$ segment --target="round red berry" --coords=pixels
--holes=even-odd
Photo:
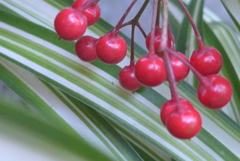
[[[56,31],[60,38],[65,40],[72,41],[78,39],[85,33],[87,26],[87,18],[80,12],[75,9],[69,8],[65,8],[57,14],[57,15],[54,22],[55,31]]]
[[[119,76],[118,78],[120,83],[122,87],[130,91],[135,91],[142,87],[142,86],[137,80],[135,76],[134,69],[134,65],[129,65],[131,66],[126,66],[120,71]]]
[[[197,89],[197,95],[200,102],[205,106],[211,109],[217,109],[221,108],[227,104],[230,100],[232,95],[232,88],[230,82],[225,78],[219,75],[213,75],[203,78],[205,79],[201,82],[200,83]]]
[[[186,78],[190,70],[188,66],[187,66],[179,59],[178,59],[175,57],[171,55],[170,54],[170,59],[172,67],[176,82],[182,81],[182,80]],[[183,54],[179,52],[177,52],[178,55],[188,62],[189,62],[186,56]]]
[[[156,54],[160,56],[162,56],[162,53],[158,52],[158,48],[160,47],[161,41],[162,28],[158,27],[155,28],[154,44],[154,49]],[[150,37],[151,33],[150,31],[146,38],[146,46],[149,51],[150,48]],[[168,41],[168,47],[171,47],[174,43],[175,39],[174,41],[174,37],[172,33],[170,35],[170,41]]]
[[[199,49],[195,50],[191,56],[190,60],[190,64],[196,69],[204,76],[206,76],[216,74],[221,70],[222,64],[222,57],[219,51],[212,47],[207,47],[207,46],[203,48],[205,49]]]
[[[149,54],[144,56],[143,56],[136,62],[135,69],[135,75],[137,79],[142,85],[152,87],[157,86],[164,82],[166,79],[166,72],[163,60],[158,56],[154,54]]]
[[[166,126],[169,132],[175,137],[181,139],[190,139],[195,136],[200,132],[202,125],[202,120],[200,115],[198,111],[193,108],[195,107],[191,106],[186,106],[183,104],[181,105],[185,107],[182,109],[176,110],[172,112],[169,116],[166,121]]]
[[[117,35],[114,33],[111,32],[104,35],[99,38],[96,44],[96,53],[98,58],[103,62],[107,64],[116,64],[120,62],[125,58],[127,51],[127,46],[126,42],[121,36]]]
[[[75,47],[75,51],[78,57],[82,60],[88,62],[94,61],[97,58],[96,53],[95,47],[97,39],[91,36],[84,36],[82,37],[76,42]]]
[[[100,16],[101,11],[99,5],[95,3],[96,4],[92,4],[83,11],[83,13],[87,18],[87,20],[88,26],[92,25],[97,22]],[[77,0],[72,4],[72,8],[78,9],[78,8],[90,0]]]
[[[177,104],[175,99],[171,99],[171,100],[166,101],[162,106],[160,113],[160,118],[163,124],[166,125],[166,122],[168,118],[173,111],[176,111],[177,107]],[[187,100],[182,98],[179,98],[179,104],[180,102],[181,106],[185,106],[182,108],[193,108],[192,104]],[[179,108],[181,108],[180,106]]]

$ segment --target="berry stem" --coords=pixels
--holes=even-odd
[[[90,5],[98,3],[100,0],[90,0],[88,1],[78,8],[80,11],[83,11],[87,9]]]
[[[135,62],[134,61],[134,43],[135,29],[135,25],[132,25],[131,32],[131,51],[130,62],[130,66],[134,66]]]
[[[134,22],[133,24],[133,20],[131,20],[127,22],[123,24],[122,24],[121,28],[126,27],[124,26],[133,25],[138,27],[138,28],[145,38],[147,37],[147,35],[139,23],[135,24]]]
[[[174,51],[168,48],[164,48],[163,51],[167,51],[166,52],[171,54],[178,59],[182,61],[185,65],[189,67],[190,69],[195,75],[199,80],[201,82],[203,82],[205,77],[193,67],[190,63],[185,60]]]
[[[145,1],[138,12],[132,20],[132,23],[135,25],[137,25],[139,20],[141,16],[148,4],[150,0],[145,0]]]
[[[154,47],[154,39],[156,24],[157,10],[158,4],[158,0],[154,0],[152,15],[151,29],[150,36],[150,42],[149,51],[149,55],[151,54],[155,54]]]
[[[145,39],[147,36],[147,35],[139,23],[136,24],[136,25],[143,35]]]
[[[182,1],[183,0],[178,0],[178,2],[184,11],[187,17],[188,18],[191,25],[193,29],[197,39],[199,49],[202,50],[205,46],[201,37],[201,35],[198,29],[191,16],[188,10]]]
[[[167,74],[167,78],[170,86],[171,96],[176,102],[179,108],[180,105],[180,102],[177,88],[176,83],[174,76],[173,70],[171,64],[169,55],[167,51],[165,50],[163,50],[163,57],[166,70]],[[167,48],[168,34],[168,15],[168,0],[164,0],[162,1],[163,9],[163,23],[161,39],[161,44],[160,48],[162,49]]]
[[[146,38],[147,35],[146,34],[139,23],[139,20],[141,16],[148,4],[150,0],[145,0],[145,1],[138,12],[133,19],[123,24],[122,24],[120,28],[124,27],[128,25],[133,25],[137,26],[142,33],[145,38]]]
[[[121,27],[126,17],[134,5],[137,1],[138,0],[133,0],[132,2],[127,9],[121,18],[116,26],[112,32],[118,34],[119,30]]]
[[[156,5],[158,5],[157,10],[156,25],[158,28],[160,25],[160,14],[161,4],[161,0],[158,0],[158,4]]]
[[[172,34],[169,20],[168,22],[168,33],[167,31],[168,37],[168,41],[170,45],[170,49],[174,50],[175,42],[175,38],[173,41],[171,38],[171,34]]]

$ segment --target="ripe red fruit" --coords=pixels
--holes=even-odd
[[[181,139],[190,139],[195,136],[200,132],[202,125],[202,120],[200,115],[198,111],[194,109],[193,105],[189,106],[190,101],[186,107],[183,102],[181,105],[185,107],[184,108],[182,107],[178,110],[173,111],[169,116],[166,121],[166,126],[169,132],[175,137]]]
[[[168,118],[172,112],[176,111],[177,107],[177,105],[176,100],[172,99],[167,101],[162,105],[162,107],[160,113],[160,117],[163,124],[166,125],[166,122]],[[184,106],[184,108],[193,108],[192,104],[187,100],[182,98],[179,98],[179,101],[182,106]]]
[[[65,40],[72,41],[78,39],[85,33],[87,26],[87,18],[80,12],[74,9],[70,8],[66,8],[64,9],[58,13],[55,19],[54,24],[55,29],[60,38]]]
[[[127,51],[127,46],[126,42],[121,36],[117,35],[114,33],[111,32],[104,35],[99,38],[96,44],[96,53],[98,58],[103,62],[107,64],[116,64],[122,61],[126,55]]]
[[[129,65],[131,66],[126,66],[120,71],[119,76],[118,78],[120,83],[122,87],[130,91],[135,91],[142,87],[142,86],[137,80],[134,73],[134,65]]]
[[[204,49],[198,49],[194,51],[190,59],[190,64],[196,69],[204,76],[206,76],[216,74],[219,72],[222,66],[222,57],[219,51],[212,47],[204,47]]]
[[[96,53],[95,47],[97,39],[91,36],[84,36],[82,37],[76,42],[75,47],[75,51],[78,57],[82,60],[88,62],[94,61],[97,58]]]
[[[162,56],[162,53],[158,52],[158,48],[160,47],[161,41],[162,28],[158,27],[155,28],[154,44],[154,49],[156,54]],[[170,37],[170,41],[168,41],[168,47],[171,47],[174,43],[175,40],[173,34],[171,33]],[[146,40],[146,46],[149,51],[150,45],[150,38],[151,32],[147,35]]]
[[[92,25],[97,22],[100,16],[100,12],[101,12],[100,8],[98,4],[91,4],[86,10],[85,9],[83,13],[87,18],[88,26]],[[88,1],[90,0],[77,0],[72,4],[72,8],[78,9],[76,8],[78,8],[84,4]]]
[[[190,70],[188,66],[185,65],[182,61],[171,55],[170,54],[170,59],[172,67],[176,82],[178,82],[186,78]],[[182,58],[188,62],[189,62],[186,56],[183,54],[179,52],[177,52],[178,55],[182,57]]]
[[[232,95],[232,88],[230,82],[225,78],[219,75],[212,75],[204,78],[204,81],[200,83],[197,89],[197,95],[199,100],[202,104],[208,108],[213,109],[217,109],[221,108],[227,104],[230,100]]]
[[[149,54],[144,56],[143,56],[136,62],[135,69],[135,75],[137,79],[142,85],[152,87],[157,86],[164,82],[166,79],[166,72],[163,60],[158,56],[154,54]]]

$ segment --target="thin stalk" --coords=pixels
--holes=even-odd
[[[138,12],[132,20],[132,22],[134,25],[138,24],[138,22],[141,16],[148,4],[150,0],[145,0],[145,1]]]
[[[78,8],[78,9],[82,11],[82,12],[87,9],[90,5],[98,3],[100,0],[90,0],[88,1]]]
[[[156,26],[157,9],[157,6],[158,0],[154,0],[152,15],[151,29],[150,36],[150,43],[149,50],[149,54],[155,54],[154,45],[155,30]]]
[[[168,36],[168,42],[170,45],[170,49],[174,50],[175,45],[175,41],[174,37],[172,37],[172,33],[171,30],[170,23],[168,20],[168,34],[167,32]],[[173,38],[174,39],[170,39],[172,38]],[[172,43],[171,44],[171,42],[172,42]]]
[[[139,27],[138,28],[146,39],[147,36],[145,32],[139,23],[135,24],[134,22],[133,24],[133,20],[131,20],[127,22],[122,25],[121,28],[122,28],[129,25],[135,26]]]
[[[193,29],[197,39],[199,49],[202,50],[205,46],[202,39],[199,31],[190,14],[188,10],[182,1],[183,0],[178,0],[178,2],[184,11]]]
[[[130,66],[134,66],[135,62],[134,61],[134,44],[135,30],[135,25],[132,25],[131,32],[131,51],[130,62]]]
[[[156,21],[156,26],[159,27],[160,23],[160,15],[161,11],[160,13],[161,9],[161,0],[158,0],[157,14]]]
[[[171,54],[178,59],[182,61],[185,65],[189,67],[192,72],[193,72],[200,82],[204,82],[204,78],[206,78],[199,72],[187,61],[180,56],[174,51],[172,51],[172,50],[168,48],[164,48],[163,51],[165,51],[170,54]]]
[[[143,35],[145,39],[147,36],[147,35],[139,23],[136,24],[136,25]]]
[[[142,28],[139,23],[139,20],[141,16],[148,4],[150,0],[145,0],[145,1],[138,12],[134,17],[133,19],[123,24],[122,24],[120,28],[124,27],[128,25],[130,25],[137,26],[142,33],[145,38],[146,38],[147,35],[146,34]]]
[[[170,86],[171,96],[176,102],[179,108],[180,102],[177,87],[173,71],[171,64],[170,58],[168,52],[165,50],[163,50],[163,57],[167,74],[167,78]],[[167,32],[168,26],[168,0],[162,0],[163,10],[163,23],[161,39],[161,49],[167,48],[168,49],[167,45],[168,37],[168,30]]]
[[[121,18],[116,26],[113,31],[114,32],[118,33],[118,32],[122,25],[126,17],[134,5],[137,1],[138,0],[133,0],[132,2],[127,9]]]

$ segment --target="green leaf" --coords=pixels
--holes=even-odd
[[[7,107],[1,104],[0,111],[0,124],[1,130],[0,134],[1,138],[9,139],[11,136],[11,140],[7,142],[7,146],[11,145],[12,139],[14,140],[16,144],[20,142],[25,142],[18,146],[22,147],[21,148],[21,152],[25,147],[28,152],[28,159],[34,158],[30,154],[35,151],[45,154],[46,156],[50,153],[54,156],[51,156],[57,160],[61,159],[62,160],[96,160],[100,159],[101,160],[112,160],[107,157],[88,144],[87,142],[82,139],[74,137],[50,125],[44,121],[40,120],[36,115],[27,114],[18,109],[7,106]],[[5,156],[9,158],[4,158],[7,160],[12,156]],[[38,146],[33,148],[32,150],[32,145]],[[19,159],[23,156],[21,155],[17,157]],[[8,153],[12,153],[14,151],[8,151]],[[4,140],[4,144],[5,142],[8,140]],[[3,155],[1,159],[4,159]]]
[[[226,113],[238,123],[240,123],[240,109],[238,105],[239,105],[240,101],[240,94],[239,96],[238,92],[240,89],[240,71],[238,67],[240,64],[238,60],[240,60],[239,54],[237,53],[240,53],[240,48],[238,44],[240,43],[236,36],[237,32],[228,25],[221,23],[210,23],[209,25],[205,24],[204,40],[208,46],[212,46],[219,50],[222,55],[224,61],[222,71],[221,69],[221,74],[223,75],[231,82],[233,90],[233,96],[231,102],[231,106],[229,106],[225,109]]]
[[[107,125],[107,128],[102,127],[103,131],[109,131],[103,135],[97,134],[98,138],[108,138],[114,141],[114,146],[121,145],[116,153],[106,141],[102,140],[102,147],[108,147],[111,152],[106,152],[108,156],[114,156],[122,154],[127,158],[131,158],[130,154],[134,154],[134,157],[141,158],[154,158],[154,160],[169,160],[172,158],[176,160],[239,160],[238,148],[240,141],[240,130],[239,125],[221,111],[212,111],[205,108],[199,103],[196,97],[194,88],[185,82],[182,82],[178,85],[180,96],[186,98],[191,101],[200,112],[203,118],[203,129],[198,136],[189,141],[182,141],[172,137],[161,123],[159,117],[159,108],[169,98],[170,94],[167,82],[156,88],[144,88],[134,93],[128,92],[121,88],[117,80],[117,76],[120,68],[129,62],[128,56],[121,64],[111,66],[103,64],[99,61],[91,63],[86,63],[78,60],[73,51],[74,42],[67,42],[63,40],[58,41],[56,35],[53,30],[52,25],[54,14],[48,17],[44,17],[43,15],[50,15],[48,9],[42,16],[41,12],[32,13],[35,6],[29,7],[30,3],[15,5],[19,2],[11,2],[15,8],[20,8],[31,16],[23,19],[2,10],[0,14],[1,23],[0,32],[1,32],[0,41],[1,45],[0,50],[1,62],[2,64],[9,61],[28,71],[44,81],[44,87],[52,92],[53,96],[57,97],[60,102],[67,106],[66,109],[71,111],[80,118],[81,116],[71,103],[75,105],[80,104],[87,109],[84,117],[89,119],[100,116],[99,119],[92,119],[94,123],[101,122]],[[95,25],[89,28],[87,33],[95,36],[99,36],[107,32],[111,27],[101,20]],[[42,1],[37,1],[38,5],[44,8],[51,8],[56,14],[58,10],[47,3]],[[138,57],[146,52],[138,46],[135,51]],[[73,115],[66,116],[58,113],[61,118],[67,122]],[[122,147],[127,146],[131,151],[129,155]],[[96,137],[84,137],[88,142]],[[70,128],[74,126],[75,122],[68,123]],[[116,134],[118,139],[116,140],[110,134]],[[14,75],[19,74],[14,72],[7,68]],[[181,23],[181,20],[176,19],[175,22]],[[127,140],[122,144],[118,143],[120,141]],[[83,126],[88,125],[88,122],[84,122]],[[113,133],[108,132],[114,127]],[[30,21],[40,24],[41,26],[35,24]],[[2,74],[1,79],[6,76]],[[138,156],[135,152],[140,153]],[[35,90],[37,94],[39,90]],[[92,132],[95,130],[90,128]]]
[[[92,141],[87,139],[90,136],[95,136],[95,147],[102,145],[99,149],[103,150],[102,143],[107,146],[107,151],[105,148],[105,152],[110,150],[113,155],[119,160],[125,159],[130,160],[142,160],[127,143],[112,127],[102,116],[92,109],[86,105],[71,97],[63,93],[45,82],[43,82],[30,73],[13,64],[10,62],[2,60],[3,65],[12,70],[8,71],[5,67],[1,66],[2,71],[1,75],[1,79],[14,91],[26,101],[30,105],[37,111],[40,116],[44,116],[43,120],[48,122],[57,129],[67,132],[71,135],[75,134],[75,137],[79,137],[80,135],[87,140]],[[10,73],[14,71],[15,76]],[[96,145],[96,141],[101,142]],[[44,104],[41,102],[45,101]],[[39,91],[36,93],[34,92]],[[48,113],[44,112],[47,111]]]
[[[232,19],[238,30],[239,32],[240,30],[240,16],[239,12],[240,8],[240,1],[238,0],[221,0],[222,3],[226,9],[229,14],[229,15]]]

